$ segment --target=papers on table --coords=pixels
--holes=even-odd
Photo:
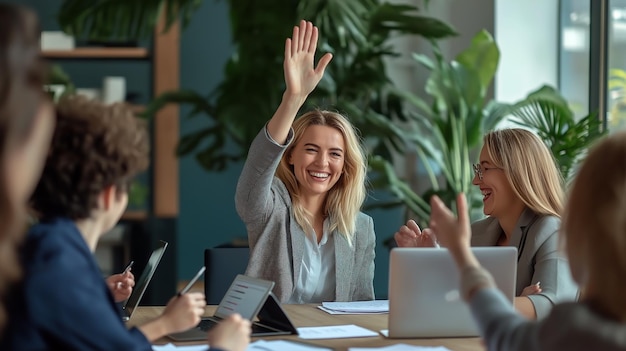
[[[313,345],[302,343],[286,340],[272,340],[268,341],[262,340],[257,340],[249,345],[246,351],[332,351],[333,349],[325,347]]]
[[[378,336],[378,333],[356,325],[337,325],[333,326],[311,327],[303,327],[297,328],[300,338],[305,339],[322,339],[345,338],[368,337]]]
[[[340,302],[324,302],[318,308],[330,314],[383,314],[389,312],[389,300],[373,300],[371,301]]]
[[[208,345],[194,345],[178,346],[171,343],[167,343],[169,344],[161,345],[153,345],[152,347],[153,351],[182,351],[180,350],[187,351],[207,351],[208,349]]]
[[[258,340],[251,343],[245,351],[332,351],[331,348],[287,340]],[[208,351],[208,345],[201,345],[179,346],[170,343],[165,345],[153,345],[153,351]]]
[[[394,345],[386,346],[382,347],[366,348],[356,347],[358,348],[348,348],[348,351],[451,351],[447,348],[442,346],[437,347],[425,346],[417,346],[405,344],[396,344]]]

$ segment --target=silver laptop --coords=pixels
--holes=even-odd
[[[390,338],[453,337],[462,337],[479,336],[478,330],[469,309],[459,293],[459,272],[448,250],[433,248],[394,248],[391,252],[390,260],[389,291],[389,311],[388,334]],[[513,247],[477,247],[472,249],[482,266],[492,274],[498,287],[512,304],[515,294],[517,259],[517,249]]]
[[[154,249],[140,277],[136,282],[131,294],[122,307],[122,318],[124,321],[128,321],[139,304],[159,264],[168,245],[168,243],[164,241],[159,241],[158,247]]]
[[[197,326],[187,331],[168,335],[171,338],[177,341],[187,341],[206,340],[208,330],[215,326],[223,319],[235,313],[239,314],[244,318],[252,321],[252,336],[286,335],[297,334],[297,330],[284,311],[276,298],[271,292],[275,282],[255,278],[239,274],[235,278],[226,292],[212,317],[203,318]]]

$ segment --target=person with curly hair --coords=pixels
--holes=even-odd
[[[40,56],[39,36],[40,32],[37,18],[34,12],[23,6],[0,3],[0,299],[0,331],[6,322],[4,294],[20,276],[20,266],[18,262],[17,248],[25,233],[27,214],[27,202],[40,176],[54,127],[54,117],[52,105],[42,88],[46,80],[45,65]]]
[[[172,298],[161,315],[148,323],[128,330],[123,322],[111,291],[102,277],[93,254],[99,238],[116,224],[127,207],[129,185],[134,176],[148,167],[149,142],[145,121],[136,118],[128,107],[121,104],[107,105],[79,96],[71,96],[62,99],[56,107],[57,123],[41,179],[32,196],[31,204],[40,221],[30,229],[22,250],[22,261],[25,271],[24,279],[14,293],[10,313],[11,322],[0,349],[23,350],[152,350],[151,342],[168,334],[183,331],[197,325],[205,310],[206,302],[203,293],[188,293]],[[244,351],[249,341],[250,323],[237,315],[226,320],[209,332],[207,338],[213,350]]]

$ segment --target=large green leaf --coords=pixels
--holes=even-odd
[[[484,29],[474,36],[469,47],[459,53],[455,60],[468,69],[475,70],[478,75],[481,88],[486,90],[490,85],[495,76],[498,66],[500,53],[498,48],[490,33]]]
[[[64,0],[59,11],[58,20],[61,27],[65,32],[79,38],[85,38],[93,40],[112,41],[124,41],[150,38],[162,13],[165,13],[166,21],[165,31],[181,17],[184,26],[188,23],[191,16],[202,3],[202,0],[143,0],[139,1],[125,0]]]

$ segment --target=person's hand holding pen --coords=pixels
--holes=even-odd
[[[201,276],[204,271],[203,266],[191,282],[177,294],[169,300],[165,309],[161,315],[155,319],[143,325],[139,326],[139,328],[149,341],[153,341],[165,335],[185,331],[197,325],[200,321],[201,316],[205,313],[206,302],[204,293],[198,292],[188,292],[189,289],[197,279]]]
[[[205,313],[206,302],[204,293],[194,292],[188,292],[189,290],[200,277],[204,273],[205,267],[201,268],[190,282],[173,297],[168,303],[162,315],[167,324],[168,333],[183,331],[191,328],[197,325],[200,321],[201,316]]]
[[[134,276],[131,271],[132,265],[135,263],[132,260],[127,266],[122,273],[116,274],[109,276],[106,280],[108,286],[116,302],[121,302],[126,300],[131,294],[133,288],[135,284]]]

